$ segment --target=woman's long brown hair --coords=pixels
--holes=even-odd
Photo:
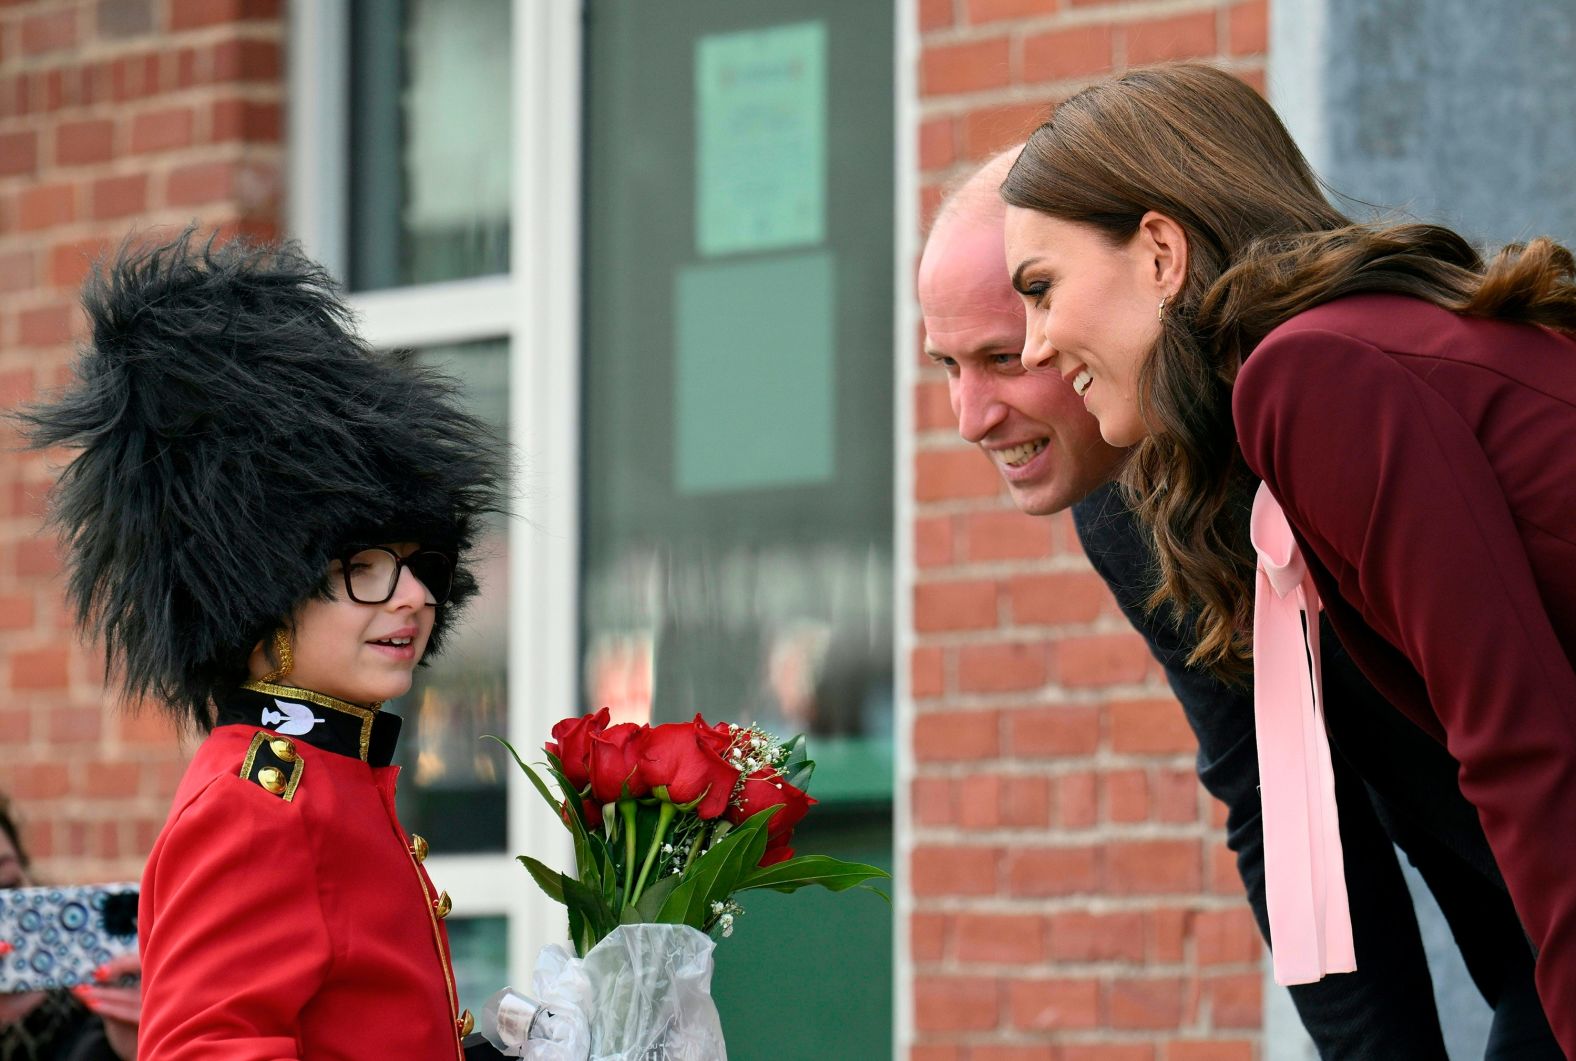
[[[1249,674],[1254,553],[1248,538],[1248,512],[1256,482],[1242,460],[1231,414],[1231,388],[1243,359],[1276,325],[1323,302],[1364,291],[1407,294],[1463,314],[1523,321],[1576,332],[1576,271],[1569,251],[1545,238],[1507,247],[1487,265],[1469,243],[1451,230],[1430,224],[1355,224],[1326,200],[1319,181],[1270,106],[1249,85],[1200,62],[1142,67],[1092,86],[1065,101],[1029,139],[1001,189],[1007,203],[1093,226],[1115,245],[1129,241],[1146,213],[1153,210],[1177,222],[1188,237],[1184,284],[1167,306],[1164,328],[1138,374],[1139,409],[1149,431],[1124,467],[1123,484],[1137,513],[1153,534],[1159,571],[1150,606],[1171,602],[1196,624],[1197,644],[1189,660],[1236,681]]]

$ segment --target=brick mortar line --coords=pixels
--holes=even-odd
[[[1016,915],[1042,913],[1049,909],[1052,914],[1083,913],[1098,916],[1129,914],[1151,914],[1167,911],[1175,913],[1217,913],[1238,910],[1251,918],[1251,909],[1243,896],[1214,893],[1184,893],[1160,897],[1174,901],[1157,908],[1154,895],[1068,895],[1048,897],[1016,897],[993,895],[975,897],[953,896],[914,897],[916,905],[911,913],[957,915],[981,911]],[[1263,943],[1254,924],[1253,937]]]
[[[51,252],[55,246],[99,240],[106,243],[106,250],[112,250],[126,234],[161,227],[182,227],[195,219],[201,228],[210,228],[225,222],[241,220],[264,206],[244,207],[232,197],[189,206],[163,206],[142,211],[127,217],[94,222],[72,222],[65,226],[33,231],[63,234],[60,238],[48,244]],[[75,305],[79,290],[75,285],[55,286],[47,283],[7,295],[6,310],[26,311],[64,303]],[[75,335],[64,343],[23,346],[18,339],[13,349],[39,351],[70,350],[73,343],[84,336]],[[6,243],[0,239],[0,253],[6,250]]]
[[[1060,756],[1049,755],[1038,758],[1029,758],[934,762],[921,761],[920,768],[925,773],[916,775],[915,779],[960,781],[987,774],[1018,778],[1043,777],[1057,779],[1085,772],[1095,756],[1074,753]],[[1113,754],[1111,762],[1099,764],[1113,770],[1144,769],[1163,766],[1178,769],[1192,769],[1195,757],[1188,753],[1169,753],[1147,758],[1137,753]],[[916,829],[941,829],[946,827],[915,824]],[[929,767],[945,767],[951,770],[930,770]],[[1199,793],[1205,792],[1200,785]]]
[[[1259,961],[1202,964],[1184,959],[1179,962],[1158,962],[1142,959],[1087,961],[1048,959],[1019,963],[991,960],[972,961],[954,956],[937,961],[915,963],[917,973],[939,976],[997,976],[1015,980],[1048,975],[1052,979],[1113,977],[1128,980],[1160,980],[1178,977],[1237,976],[1259,972]],[[1147,975],[1133,975],[1140,969]]]
[[[919,31],[920,54],[934,46],[975,43],[1001,37],[1024,36],[1062,29],[1107,25],[1115,28],[1134,22],[1214,11],[1229,13],[1230,9],[1242,5],[1232,0],[1119,0],[1110,3],[1066,8],[1048,14],[1023,16],[982,23],[969,23],[957,17],[953,26]]]
[[[278,103],[283,108],[285,101],[280,94],[254,84],[249,86],[250,91],[216,91],[214,87],[200,86],[182,90],[165,97],[148,97],[161,100],[162,104],[132,109],[124,105],[94,104],[75,115],[60,117],[67,109],[55,112],[0,116],[0,134],[34,131],[39,132],[41,141],[47,138],[44,134],[56,132],[61,125],[109,119],[128,132],[137,118],[153,112],[189,108],[200,116],[212,117],[204,112],[217,102],[240,102],[254,104]],[[117,154],[112,160],[157,155],[158,150],[133,155]],[[100,162],[64,164],[74,168],[90,168],[107,164]],[[274,143],[270,141],[225,141],[212,146],[243,142]],[[63,164],[49,163],[51,169]]]
[[[201,104],[236,99],[251,103],[278,102],[282,108],[286,101],[282,95],[256,82],[244,83],[244,88],[251,93],[226,91],[226,86],[234,85],[240,87],[242,83],[229,82],[221,85],[199,86],[177,90],[168,95],[144,97],[146,101],[163,101],[163,106],[155,105],[133,109],[122,103],[97,103],[84,106],[61,108],[55,111],[33,112],[0,116],[0,134],[9,135],[27,131],[52,132],[61,125],[96,120],[108,120],[112,114],[119,124],[128,128],[135,118],[152,111],[174,109],[185,106],[201,109]],[[91,167],[102,163],[72,164]]]
[[[1044,694],[980,694],[976,692],[956,697],[913,697],[916,714],[967,713],[971,711],[989,711],[1000,708],[1088,708],[1105,705],[1113,700],[1120,703],[1132,700],[1163,700],[1173,697],[1168,687],[1164,698],[1159,693],[1140,697],[1107,697],[1094,688],[1084,697],[1050,697]],[[930,708],[940,702],[942,708]]]
[[[1096,848],[1108,843],[1163,841],[1224,843],[1225,831],[1196,819],[1188,822],[1171,823],[1148,821],[1137,823],[1120,823],[1104,821],[1082,829],[1043,825],[1027,826],[1015,832],[998,827],[992,828],[916,826],[914,830],[915,847],[922,845],[949,849],[995,847],[1017,850],[1031,849],[1037,851]],[[1024,843],[1031,836],[1038,838],[1034,843]]]
[[[52,164],[42,167],[29,183],[34,185],[50,183],[78,183],[87,188],[98,180],[139,176],[166,177],[177,167],[217,162],[262,163],[269,160],[255,157],[252,153],[276,153],[282,161],[286,153],[284,146],[273,141],[234,139],[199,143],[118,155],[103,163]],[[32,232],[49,232],[63,226],[52,226]],[[228,157],[239,153],[241,157]]]
[[[1111,631],[1106,629],[1106,621],[1109,617],[1103,608],[1094,618],[1072,620],[1062,623],[1027,623],[1001,619],[993,626],[973,626],[922,630],[915,629],[916,635],[928,639],[915,648],[951,647],[951,643],[929,640],[960,635],[997,635],[986,643],[1020,644],[1027,643],[1060,643],[1066,639],[1109,636],[1113,633],[1131,632],[1131,628],[1124,625],[1119,630]],[[947,584],[929,582],[922,585],[930,586]],[[1010,607],[1009,602],[1003,602],[1003,608]]]
[[[1076,551],[1058,551],[1015,558],[959,560],[946,563],[915,565],[915,575],[922,576],[930,573],[951,572],[961,577],[993,577],[1005,574],[1031,573],[1038,574],[1066,574],[1089,573],[1098,576],[1080,548]],[[920,513],[915,521],[935,518],[955,518],[1002,513],[1015,514],[1018,509],[1009,507],[973,508],[960,510]]]
[[[1063,574],[1067,575],[1086,574],[1099,577],[1082,553],[1065,553],[1025,557],[1021,561],[995,560],[960,561],[916,566],[916,584],[929,585],[942,585],[950,582],[987,579],[1019,574],[1046,575]],[[1002,566],[1015,563],[1020,565],[1007,569]]]
[[[1169,702],[1175,698],[1169,687],[1109,686],[1120,691],[1107,695],[1103,691],[1104,687],[1081,687],[1048,689],[1043,687],[1027,690],[984,693],[977,692],[946,694],[910,698],[917,715],[955,711],[959,713],[1014,707],[1094,706],[1112,701],[1157,700]],[[1136,694],[1130,690],[1143,687],[1146,691]],[[1087,699],[1078,693],[1084,693],[1091,698]],[[931,705],[952,705],[939,707]]]
[[[1160,695],[1157,683],[1157,693],[1136,698],[1112,697],[1102,687],[1078,687],[1067,691],[1075,695],[1054,699],[1032,697],[1008,693],[971,693],[950,698],[944,696],[917,698],[914,702],[917,715],[948,713],[964,713],[1014,707],[1041,709],[1100,707],[1115,702],[1131,702],[1135,699],[1144,701],[1153,700],[1175,704],[1175,698],[1168,685],[1164,687],[1164,696]],[[939,702],[954,705],[947,707],[922,706]]]
[[[200,47],[232,41],[277,43],[283,48],[289,41],[283,24],[285,16],[282,12],[280,18],[239,21],[175,30],[155,30],[124,37],[108,37],[96,32],[83,35],[72,45],[28,55],[21,49],[21,19],[11,19],[16,49],[0,66],[0,78],[12,74],[27,74],[96,65],[121,59],[156,56],[162,61],[184,47]]]
[[[1026,1045],[1038,1048],[1079,1046],[1102,1047],[1141,1045],[1161,1046],[1176,1042],[1201,1042],[1224,1041],[1263,1045],[1263,1028],[1199,1029],[1193,1028],[1155,1029],[1139,1032],[1102,1026],[1092,1029],[1068,1029],[1054,1028],[1042,1031],[1033,1031],[1016,1028],[986,1029],[970,1029],[965,1032],[929,1031],[915,1027],[910,1045],[917,1048],[934,1046],[980,1048]],[[1264,1054],[1259,1050],[1250,1055],[1262,1061]],[[1024,1038],[1007,1039],[1009,1030]],[[1156,1061],[1160,1055],[1154,1054],[1146,1061]]]
[[[1130,67],[1123,61],[1113,63],[1112,68],[1105,72],[1052,81],[1036,82],[1017,82],[1004,86],[970,92],[920,95],[918,118],[921,123],[939,117],[961,117],[972,111],[994,106],[1023,104],[1044,101],[1048,110],[1051,104],[1082,88],[1111,76],[1118,75]],[[1268,61],[1265,53],[1248,53],[1233,55],[1218,53],[1195,57],[1233,73],[1257,71]],[[922,171],[923,183],[933,183],[931,177],[947,174],[961,165],[961,161],[944,170]]]
[[[1134,633],[1123,617],[1108,615],[1103,611],[1095,617],[1087,620],[1073,620],[1063,623],[1032,623],[1000,621],[994,626],[977,626],[929,630],[914,629],[915,636],[927,639],[914,647],[949,647],[951,642],[938,642],[929,639],[957,636],[995,635],[989,643],[1003,642],[1008,643],[1059,642],[1066,637],[1106,636],[1112,633]],[[1121,623],[1119,628],[1110,627],[1106,620],[1113,618]],[[930,586],[947,585],[947,582],[924,582],[917,585]],[[964,579],[969,582],[986,580]]]

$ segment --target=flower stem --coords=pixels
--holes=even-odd
[[[624,862],[624,885],[622,895],[621,908],[629,906],[631,885],[634,871],[636,836],[636,821],[637,805],[634,799],[620,799],[617,805],[623,822],[625,855]]]
[[[706,839],[711,831],[708,826],[704,825],[697,831],[686,858],[684,869],[688,870],[700,852]]]
[[[632,902],[638,902],[644,888],[645,882],[677,811],[676,806],[669,802],[662,802],[659,806],[659,816],[656,829],[654,834],[638,879],[636,883]]]

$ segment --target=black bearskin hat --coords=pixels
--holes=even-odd
[[[476,588],[463,563],[484,512],[501,510],[502,445],[492,430],[462,410],[453,380],[415,366],[407,355],[377,353],[359,338],[329,275],[292,245],[201,242],[190,229],[167,245],[122,251],[114,263],[96,267],[83,292],[92,338],[76,359],[76,382],[58,401],[19,414],[33,447],[63,445],[81,450],[59,477],[51,513],[68,551],[70,601],[80,626],[105,644],[108,675],[118,676],[128,697],[153,696],[180,718],[207,730],[213,694],[245,681],[249,652],[310,596],[329,596],[328,564],[352,546],[411,540],[459,557],[452,596],[439,608],[427,655],[439,652],[454,615]]]

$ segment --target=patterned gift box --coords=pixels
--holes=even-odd
[[[136,950],[136,906],[139,886],[133,883],[63,887],[48,886],[0,890],[0,993],[22,992],[93,983],[93,972],[107,961]]]

